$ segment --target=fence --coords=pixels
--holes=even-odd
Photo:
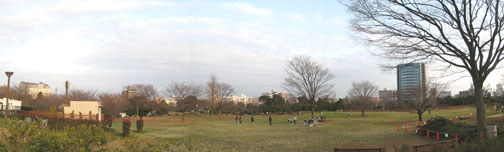
[[[414,151],[416,152],[431,151],[434,146],[437,146],[445,148],[454,148],[457,143],[457,140],[453,139],[454,140],[447,140],[439,142],[432,143],[420,145],[417,145],[413,147]]]

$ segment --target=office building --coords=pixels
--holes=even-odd
[[[424,63],[409,63],[407,64],[399,64],[397,67],[397,89],[398,98],[399,102],[412,101],[418,101],[423,102],[424,97],[426,92],[426,69]]]

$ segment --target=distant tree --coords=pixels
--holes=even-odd
[[[352,88],[348,91],[348,95],[350,98],[351,103],[353,108],[360,110],[362,113],[362,117],[366,116],[365,115],[365,111],[367,111],[373,108],[374,107],[374,103],[372,101],[372,97],[375,96],[378,90],[378,86],[377,86],[373,84],[368,81],[364,81],[360,82],[352,82]]]
[[[438,102],[438,99],[440,92],[445,90],[446,86],[439,83],[431,82],[430,82],[426,84],[425,89],[422,90],[418,88],[414,88],[406,89],[405,93],[407,94],[412,98],[409,100],[398,101],[404,106],[405,109],[409,110],[413,110],[418,116],[418,120],[420,121],[424,120],[422,118],[423,113],[427,110],[437,106]]]
[[[88,89],[89,90],[79,89],[73,89],[69,91],[69,99],[75,101],[96,101],[97,99],[97,92],[96,90],[92,90]]]
[[[206,92],[207,95],[210,100],[209,111],[211,115],[213,114],[214,106],[219,94],[218,91],[220,91],[220,86],[218,81],[216,75],[212,74],[210,77],[210,79],[207,83]]]
[[[230,85],[226,83],[219,83],[218,86],[217,96],[219,101],[219,115],[223,115],[222,114],[224,107],[223,107],[225,100],[224,102],[224,98],[229,96],[234,92],[234,88]]]
[[[102,93],[98,95],[98,96],[102,105],[103,113],[110,116],[114,119],[118,117],[116,116],[122,111],[125,109],[125,103],[122,103],[121,95],[120,94],[110,93]]]
[[[329,82],[335,77],[329,72],[329,70],[313,60],[309,57],[305,56],[298,56],[289,60],[285,69],[287,76],[284,82],[282,87],[290,92],[293,92],[299,96],[305,96],[311,104],[311,117],[314,118],[315,105],[315,101],[318,97],[325,96],[332,94],[332,90],[334,85]]]
[[[134,84],[129,86],[134,90],[138,91],[138,96],[144,97],[145,99],[140,100],[136,102],[138,104],[136,105],[132,105],[135,106],[137,113],[137,117],[139,116],[140,112],[140,110],[143,110],[150,109],[151,111],[148,112],[153,112],[152,110],[159,110],[157,104],[154,104],[156,97],[160,96],[156,88],[151,84]],[[136,98],[139,99],[141,98]],[[139,108],[144,108],[142,109]]]
[[[174,96],[176,101],[177,101],[177,106],[182,112],[182,121],[184,121],[184,114],[187,110],[187,109],[184,102],[186,97],[192,96],[196,98],[200,96],[202,93],[202,89],[201,85],[198,84],[193,82],[181,82],[171,81],[165,88],[165,92],[163,93],[167,96]]]
[[[338,98],[338,101],[334,103],[334,106],[336,110],[345,109],[345,107],[344,100],[340,98],[339,100]]]

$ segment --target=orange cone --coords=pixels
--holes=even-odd
[[[429,130],[427,130],[426,135],[427,133],[426,138],[430,138],[429,134]]]
[[[408,132],[409,128],[408,129],[408,124],[406,122],[406,134]]]
[[[397,131],[400,131],[400,125],[397,126]]]
[[[436,139],[436,141],[439,141],[440,136],[439,138],[439,132],[437,132]]]
[[[458,132],[456,132],[455,139],[455,141],[458,141]]]

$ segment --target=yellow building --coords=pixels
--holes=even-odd
[[[92,119],[95,119],[95,115],[98,114],[99,116],[98,120],[101,121],[101,114],[102,116],[101,110],[102,106],[100,102],[98,101],[70,101],[70,106],[65,106],[64,109],[65,115],[69,115],[73,112],[74,112],[74,116],[77,117],[79,116],[79,112],[82,113],[84,119],[89,117],[89,115],[90,111],[92,115]]]
[[[21,83],[20,81],[19,87],[20,93],[23,94],[32,96],[32,98],[36,98],[39,93],[42,93],[42,95],[47,97],[52,95],[52,90],[48,84],[44,84],[43,82],[38,83],[26,82],[22,81]]]

